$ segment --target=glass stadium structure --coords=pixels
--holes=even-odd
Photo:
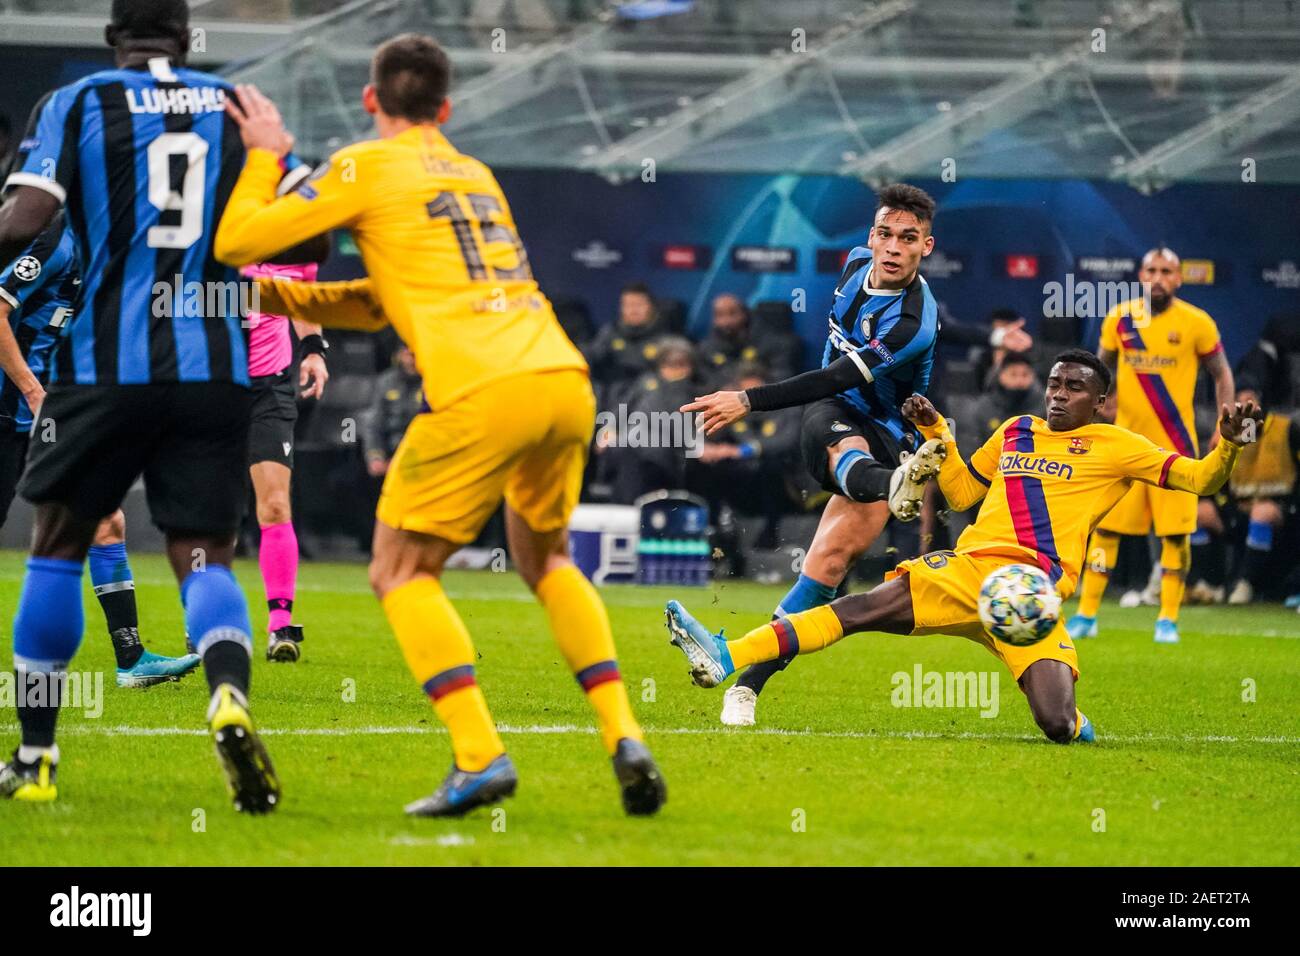
[[[585,169],[615,180],[641,174],[647,159],[659,170],[842,174],[875,183],[907,176],[933,176],[1113,179],[1150,191],[1178,181],[1240,181],[1246,167],[1267,182],[1300,182],[1300,3],[1295,0],[721,0],[350,0],[194,0],[192,13],[212,59],[234,80],[255,82],[281,105],[305,155],[320,155],[370,132],[358,95],[375,44],[407,29],[431,33],[448,49],[457,72],[449,132],[459,147],[495,166]],[[52,43],[99,41],[105,3],[86,0],[0,0],[0,39]]]

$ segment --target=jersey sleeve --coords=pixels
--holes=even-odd
[[[920,316],[910,312],[903,312],[883,336],[872,338],[864,347],[846,354],[858,368],[866,382],[870,383],[878,376],[889,374],[895,367],[903,367],[914,359],[933,339],[933,331],[925,326]]]
[[[0,273],[0,299],[16,310],[26,302],[32,294],[59,278],[68,269],[70,256],[61,242],[63,229],[61,221],[56,226],[48,228],[16,259]]]
[[[999,454],[1003,443],[1007,422],[1003,422],[983,445],[974,452],[967,464],[967,468],[975,478],[987,487],[991,484],[993,478],[996,474]]]
[[[1099,342],[1099,348],[1118,353],[1120,347],[1118,332],[1119,308],[1113,308],[1105,317],[1102,324]]]
[[[946,444],[947,454],[940,467],[938,478],[939,487],[950,507],[956,511],[964,511],[983,500],[991,484],[992,477],[996,471],[997,453],[1006,424],[1002,425],[987,442],[976,451],[968,463],[961,458],[954,436],[946,420],[941,418],[935,425],[917,427],[925,439],[938,438]]]
[[[352,225],[367,207],[368,177],[361,168],[363,153],[354,145],[340,151],[289,194],[277,198],[276,193],[283,171],[281,161],[274,153],[260,149],[250,150],[239,178],[223,213],[214,241],[214,254],[220,262],[237,267],[264,261],[302,242],[335,228]]]
[[[260,311],[290,316],[294,319],[326,327],[374,332],[387,326],[388,321],[373,293],[369,278],[328,282],[306,282],[268,276],[258,276],[256,280]]]
[[[1160,448],[1144,437],[1121,431],[1120,435],[1111,439],[1113,460],[1119,473],[1123,476],[1161,487],[1191,492],[1200,496],[1211,495],[1218,491],[1227,480],[1240,452],[1240,447],[1225,440],[1221,441],[1201,459],[1191,458]]]
[[[34,109],[3,188],[7,190],[15,186],[29,186],[44,190],[54,196],[60,203],[64,203],[74,180],[79,131],[76,127],[79,111],[72,107],[81,101],[79,91],[65,87],[54,91],[41,100]]]
[[[1203,359],[1223,349],[1217,326],[1209,316],[1202,316],[1196,325],[1194,343],[1197,356]]]

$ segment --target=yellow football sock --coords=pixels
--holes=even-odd
[[[739,670],[752,664],[784,657],[791,653],[804,654],[816,652],[842,639],[845,635],[838,618],[829,604],[775,619],[751,631],[744,636],[727,644],[734,668]]]
[[[1089,557],[1080,587],[1080,601],[1077,613],[1082,616],[1092,618],[1096,617],[1109,580],[1109,572],[1114,568],[1117,558],[1119,543],[1118,536],[1103,532],[1095,532],[1092,537]]]
[[[1173,621],[1177,621],[1185,589],[1186,573],[1190,563],[1190,542],[1186,535],[1175,539],[1167,538],[1162,539],[1161,563],[1162,571],[1160,590],[1160,617]]]
[[[396,636],[410,670],[432,701],[436,712],[449,731],[457,768],[472,772],[481,770],[505,751],[474,675],[475,652],[468,631],[437,580],[431,577],[417,577],[388,592],[382,600],[382,606]]]
[[[642,739],[642,733],[633,714],[627,692],[618,669],[615,648],[607,613],[599,594],[578,568],[571,564],[566,564],[546,574],[538,584],[536,594],[547,613],[554,638],[579,683],[596,712],[601,726],[602,740],[607,751],[612,754],[621,738]]]

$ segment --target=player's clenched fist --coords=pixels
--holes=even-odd
[[[1225,403],[1221,408],[1221,414],[1219,422],[1219,432],[1223,439],[1238,445],[1250,443],[1256,440],[1257,430],[1264,420],[1263,412],[1252,400],[1244,403],[1236,403],[1232,408]]]
[[[746,393],[742,391],[718,391],[702,397],[697,397],[695,401],[682,406],[679,411],[685,413],[698,412],[697,422],[706,435],[711,435],[730,424],[743,418],[750,410],[750,404]]]
[[[939,414],[929,399],[924,396],[915,393],[904,401],[901,410],[904,417],[916,425],[927,426],[934,425],[939,419]]]

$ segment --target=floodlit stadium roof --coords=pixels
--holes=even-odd
[[[1261,182],[1300,182],[1300,6],[1288,0],[884,0],[640,0],[621,4],[574,0],[210,0],[194,3],[194,17],[220,38],[230,29],[245,31],[246,47],[268,50],[226,67],[231,78],[255,82],[280,104],[305,154],[323,154],[370,131],[358,95],[374,45],[405,29],[431,33],[447,47],[457,71],[449,133],[460,147],[494,165],[581,168],[616,178],[639,175],[647,159],[663,171],[799,172],[852,174],[874,182],[908,176],[1115,178],[1149,190],[1180,180],[1240,181],[1245,163]],[[89,0],[39,0],[41,9],[86,13]]]

